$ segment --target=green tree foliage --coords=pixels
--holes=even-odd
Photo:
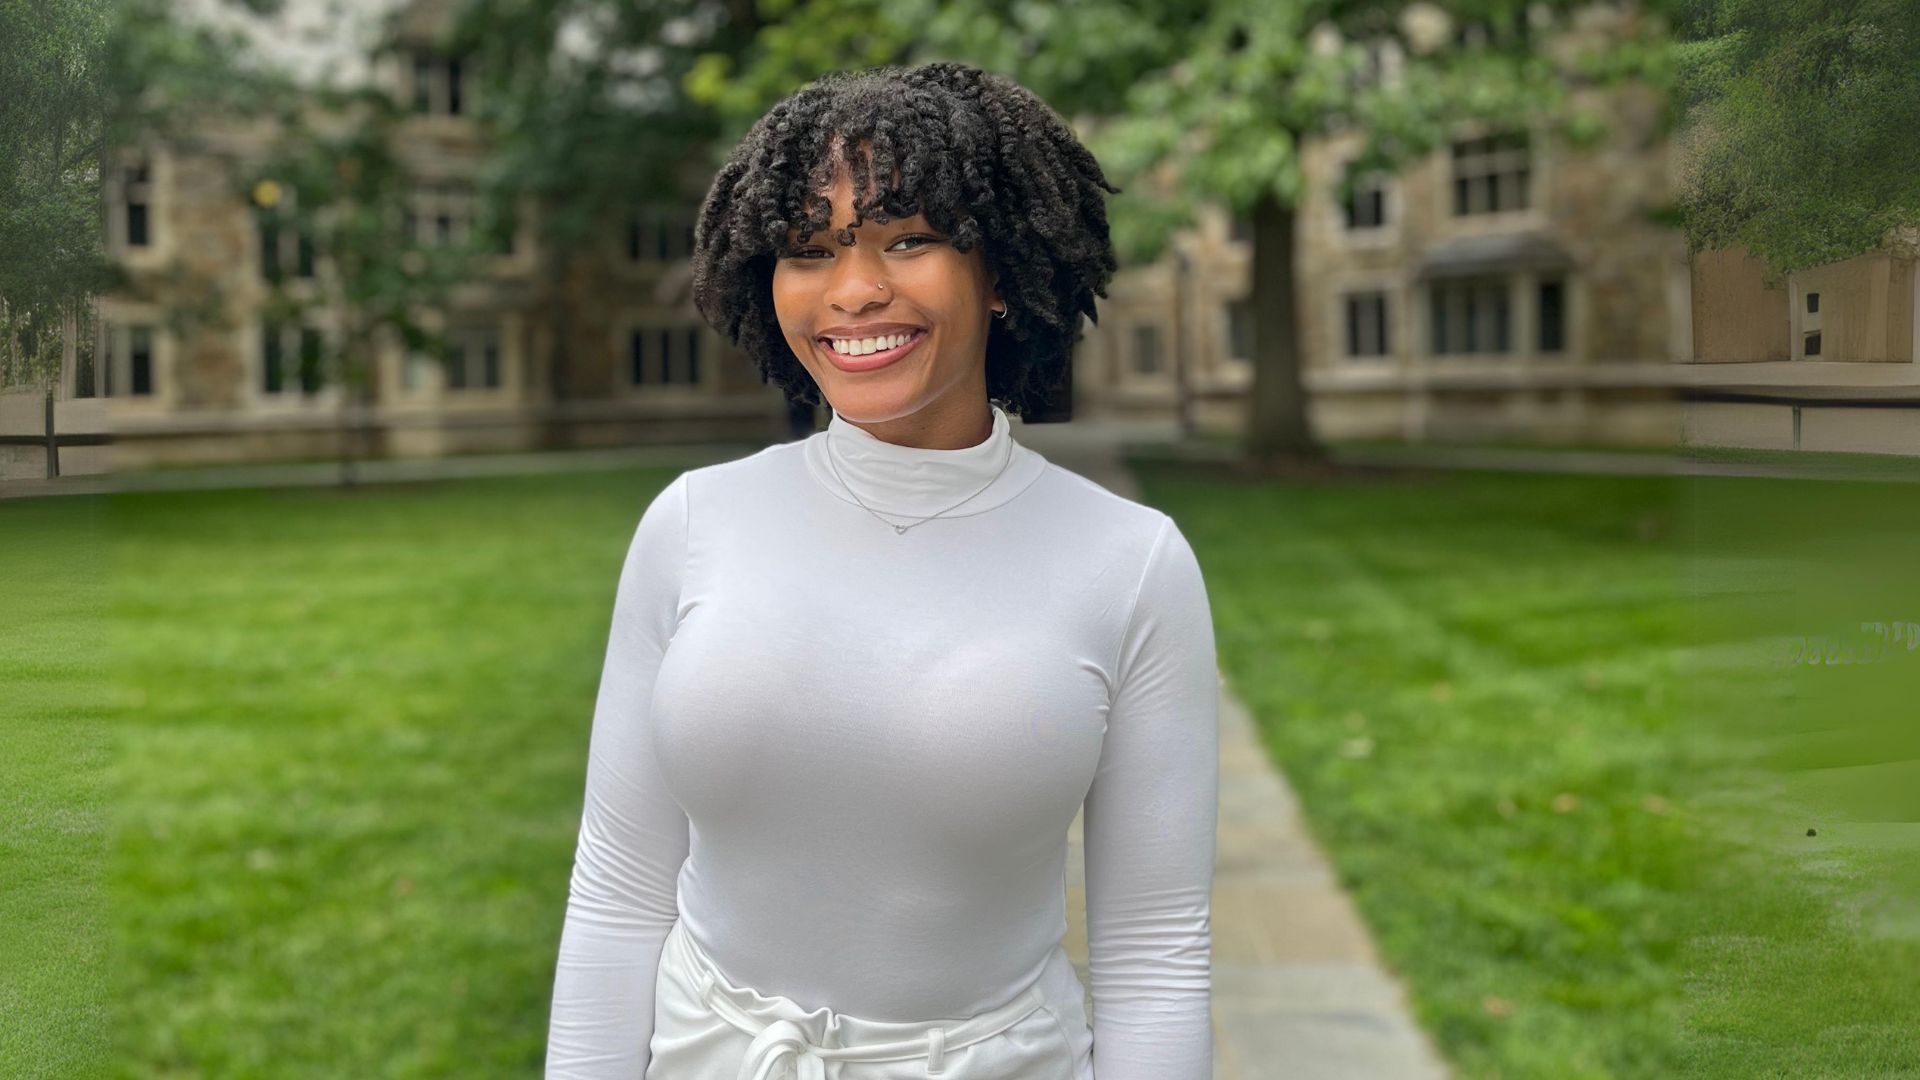
[[[335,332],[317,337],[317,356],[300,358],[340,385],[343,479],[352,482],[353,437],[364,431],[379,348],[391,342],[445,360],[450,348],[434,317],[489,252],[495,238],[476,228],[465,243],[425,244],[407,227],[415,179],[400,151],[407,114],[382,88],[357,87],[313,94],[308,105],[282,117],[273,149],[258,163],[235,163],[236,190],[252,204],[263,235],[294,237],[292,266],[278,265],[265,313],[272,319],[298,324],[330,320]]]
[[[405,154],[410,114],[385,88],[367,84],[303,84],[263,61],[244,34],[183,15],[162,0],[126,0],[113,40],[116,69],[110,129],[119,140],[159,139],[223,163],[236,200],[252,207],[261,238],[293,237],[287,261],[267,274],[271,287],[263,313],[269,320],[332,327],[331,332],[307,337],[314,347],[287,362],[309,391],[324,383],[339,386],[343,481],[353,481],[354,439],[365,431],[377,350],[390,343],[444,358],[449,350],[434,318],[498,238],[482,229],[466,244],[423,244],[406,227],[416,179]],[[154,291],[182,333],[228,316],[216,284],[176,271],[133,285]],[[264,145],[239,154],[226,142],[243,122],[268,133]],[[231,15],[272,16],[285,0],[227,0]]]
[[[554,354],[548,367],[555,396],[568,397],[572,328],[591,314],[575,310],[580,298],[569,286],[571,267],[592,256],[609,232],[624,227],[626,213],[650,204],[683,206],[699,195],[712,171],[704,167],[704,151],[717,136],[714,110],[687,97],[682,87],[702,53],[731,53],[759,27],[751,0],[651,0],[637,3],[614,0],[470,0],[461,7],[447,47],[470,58],[481,89],[476,112],[490,143],[484,191],[494,202],[528,196],[537,202],[538,306]]]
[[[727,47],[741,36],[730,20],[752,15],[702,0],[658,0],[646,3],[583,0],[472,0],[463,7],[449,47],[474,58],[483,87],[477,111],[493,142],[492,175],[499,188],[537,197],[545,208],[541,236],[569,250],[606,228],[606,209],[665,197],[688,185],[687,159],[714,136],[711,110],[687,99],[681,86],[701,50]]]
[[[1920,5],[1907,0],[1697,0],[1686,18],[1680,99],[1687,110],[1685,222],[1694,249],[1745,246],[1781,271],[1818,265],[1886,246],[1912,247],[1920,224]]]
[[[1262,464],[1318,454],[1304,411],[1295,295],[1295,208],[1302,191],[1300,149],[1304,140],[1349,130],[1365,135],[1362,165],[1392,167],[1434,148],[1466,122],[1548,128],[1578,142],[1598,134],[1594,116],[1574,106],[1579,88],[1626,77],[1661,77],[1666,69],[1660,18],[1631,6],[1616,11],[1615,33],[1559,36],[1591,5],[1574,1],[1458,0],[1425,4],[1396,0],[1094,0],[1049,4],[1020,0],[830,0],[799,6],[763,2],[767,24],[739,56],[708,56],[696,67],[689,91],[726,112],[735,128],[825,68],[948,58],[966,60],[1022,81],[1072,119],[1113,178],[1129,193],[1113,206],[1114,235],[1125,261],[1156,256],[1204,202],[1222,205],[1253,223],[1254,378],[1249,451]],[[1406,60],[1399,79],[1377,79],[1370,68],[1381,42],[1390,42]]]
[[[68,343],[84,350],[91,347],[90,299],[110,281],[110,269],[101,251],[99,209],[109,4],[104,0],[0,1],[0,384],[52,385]]]

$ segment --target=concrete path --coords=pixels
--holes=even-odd
[[[1402,989],[1378,956],[1367,932],[1301,817],[1295,796],[1260,744],[1253,720],[1223,678],[1221,689],[1221,784],[1212,916],[1216,1080],[1436,1080],[1450,1074],[1409,1014]],[[1139,490],[1119,459],[1121,442],[1172,439],[1175,433],[1165,424],[1024,425],[1016,421],[1015,437],[1056,463],[1129,498],[1139,499]],[[1071,833],[1067,947],[1084,984],[1088,982],[1084,917],[1084,873],[1080,818],[1076,818]]]

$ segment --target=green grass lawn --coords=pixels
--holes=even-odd
[[[1920,1076],[1920,930],[1892,898],[1914,851],[1910,727],[1887,696],[1910,690],[1920,655],[1895,652],[1874,665],[1763,666],[1785,653],[1741,644],[1920,611],[1911,594],[1876,576],[1914,525],[1895,486],[1459,474],[1350,483],[1237,483],[1200,468],[1143,467],[1147,497],[1179,518],[1209,576],[1223,661],[1428,1025],[1464,1077]],[[10,642],[0,807],[8,816],[0,897],[0,1058],[7,1076],[142,1078],[524,1077],[538,1075],[591,716],[617,568],[640,512],[674,469],[316,490],[132,494],[0,504],[13,584],[33,631]],[[1838,566],[1825,609],[1804,585],[1818,565]]]
[[[1920,511],[1905,485],[1456,473],[1334,484],[1239,483],[1211,470],[1160,463],[1139,467],[1147,498],[1179,519],[1208,573],[1222,660],[1393,966],[1409,980],[1419,1016],[1464,1077],[1920,1077],[1920,926],[1913,920],[1920,819],[1914,713],[1920,655],[1896,648],[1871,665],[1786,665],[1778,642],[1797,633],[1846,639],[1861,620],[1920,619],[1914,546]]]
[[[107,568],[100,498],[0,501],[0,608],[8,625],[0,640],[0,1074],[11,1080],[59,1080],[92,1075],[105,1061],[109,993],[106,985],[108,927],[103,872],[109,808],[100,774],[106,759],[105,676],[109,660],[103,637]]]
[[[521,1077],[537,1075],[580,801],[588,731],[618,569],[640,512],[673,471],[624,472],[340,489],[120,496],[114,646],[127,708],[116,777],[127,812],[116,839],[115,912],[129,949],[124,1077]]]

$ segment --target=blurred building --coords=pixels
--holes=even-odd
[[[1674,363],[1691,359],[1689,270],[1683,238],[1657,215],[1674,201],[1674,181],[1657,98],[1643,86],[1583,92],[1580,101],[1607,120],[1598,143],[1575,148],[1542,131],[1460,128],[1448,144],[1392,174],[1357,172],[1360,132],[1316,138],[1301,147],[1304,188],[1294,225],[1303,375],[1316,434],[1327,439],[1551,441],[1675,445],[1681,432]],[[1122,273],[1080,368],[1081,393],[1130,412],[1172,410],[1184,398],[1197,427],[1243,429],[1252,350],[1250,237],[1245,224],[1212,214],[1197,231],[1176,240],[1171,259]],[[1370,47],[1373,78],[1395,79],[1404,61],[1391,42]],[[1575,32],[1605,33],[1604,23],[1589,23]]]
[[[1912,257],[1892,248],[1785,275],[1774,274],[1749,252],[1735,249],[1700,253],[1693,258],[1694,352],[1699,365],[1686,408],[1686,440],[1692,445],[1920,454],[1920,274]]]
[[[693,207],[683,204],[622,208],[610,214],[600,244],[555,260],[537,246],[539,206],[525,203],[433,322],[452,345],[445,361],[388,339],[374,344],[367,405],[343,411],[342,375],[327,360],[341,325],[323,307],[291,319],[274,296],[308,297],[328,268],[310,240],[261,212],[241,179],[271,149],[276,131],[267,122],[208,120],[186,138],[152,139],[121,154],[105,183],[107,245],[129,275],[129,287],[100,299],[98,359],[73,358],[62,377],[62,408],[81,412],[103,398],[114,440],[110,460],[117,469],[165,463],[333,457],[348,440],[355,455],[411,456],[713,439],[784,438],[790,424],[784,399],[702,322],[691,305],[688,265]],[[414,2],[396,23],[395,47],[380,50],[369,76],[412,109],[398,133],[397,149],[415,183],[403,225],[423,246],[466,243],[483,224],[477,180],[487,150],[472,115],[479,87],[464,59],[435,49],[449,14],[446,4]]]
[[[1678,161],[1661,131],[1659,100],[1644,86],[1579,90],[1575,101],[1606,121],[1599,141],[1574,147],[1542,130],[1494,131],[1463,126],[1443,148],[1391,174],[1358,172],[1359,133],[1318,137],[1301,148],[1304,188],[1295,223],[1302,372],[1312,424],[1321,438],[1688,445],[1920,454],[1920,278],[1914,257],[1920,236],[1877,252],[1780,277],[1742,250],[1689,254],[1670,214],[1679,194]],[[1241,431],[1252,377],[1251,240],[1246,224],[1212,212],[1163,261],[1122,271],[1079,362],[1077,395],[1097,411],[1186,415],[1197,428]],[[1565,56],[1593,35],[1612,33],[1615,15],[1597,7],[1575,17],[1542,51]],[[1395,79],[1403,61],[1391,42],[1369,44],[1369,78]],[[1459,45],[1471,27],[1441,26]]]
[[[1295,224],[1303,371],[1314,426],[1322,439],[1487,440],[1674,445],[1680,442],[1920,451],[1912,409],[1920,283],[1911,259],[1877,253],[1773,282],[1741,252],[1689,257],[1668,216],[1678,185],[1653,92],[1628,86],[1580,91],[1580,102],[1607,120],[1599,140],[1573,147],[1544,130],[1461,129],[1437,151],[1390,174],[1358,172],[1359,133],[1332,133],[1300,148],[1305,185]],[[538,247],[540,206],[526,204],[443,315],[453,351],[448,364],[388,341],[375,348],[370,404],[354,417],[354,453],[406,456],[713,439],[778,440],[793,434],[785,399],[697,316],[689,294],[693,203],[685,199],[610,212],[600,244],[561,259]],[[235,179],[272,144],[265,125],[209,121],[187,139],[153,140],[122,155],[105,183],[107,244],[130,274],[130,288],[101,300],[98,349],[71,357],[61,385],[62,427],[111,427],[112,454],[74,453],[69,471],[175,462],[333,457],[344,440],[339,373],[325,369],[323,342],[340,329],[323,311],[294,321],[275,314],[275,293],[298,295],[325,267],[307,238],[274,226]],[[1245,224],[1211,209],[1156,263],[1123,269],[1075,358],[1075,416],[1186,416],[1199,429],[1241,430],[1252,380],[1251,238]],[[369,75],[412,109],[399,142],[416,184],[406,225],[421,244],[459,243],[481,226],[476,182],[487,149],[471,116],[478,82],[461,58],[436,49],[450,11],[447,0],[410,0]],[[1370,49],[1372,78],[1394,79],[1403,60],[1386,44]],[[1609,28],[1593,19],[1576,22],[1554,49]]]

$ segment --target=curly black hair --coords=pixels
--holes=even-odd
[[[802,241],[831,225],[831,206],[822,193],[839,166],[848,164],[854,189],[855,225],[921,213],[963,253],[979,242],[1008,314],[991,321],[986,360],[987,397],[1014,415],[1044,410],[1065,381],[1082,314],[1097,322],[1094,297],[1103,297],[1116,267],[1102,193],[1120,193],[1062,119],[1036,95],[1010,80],[958,62],[935,62],[907,69],[895,66],[829,74],[778,102],[748,132],[715,177],[697,218],[692,259],[694,301],[705,320],[753,358],[766,382],[776,383],[792,401],[824,405],[817,384],[792,352],[778,326],[772,296],[772,269],[793,227]],[[835,235],[842,246],[854,242],[844,228]]]

